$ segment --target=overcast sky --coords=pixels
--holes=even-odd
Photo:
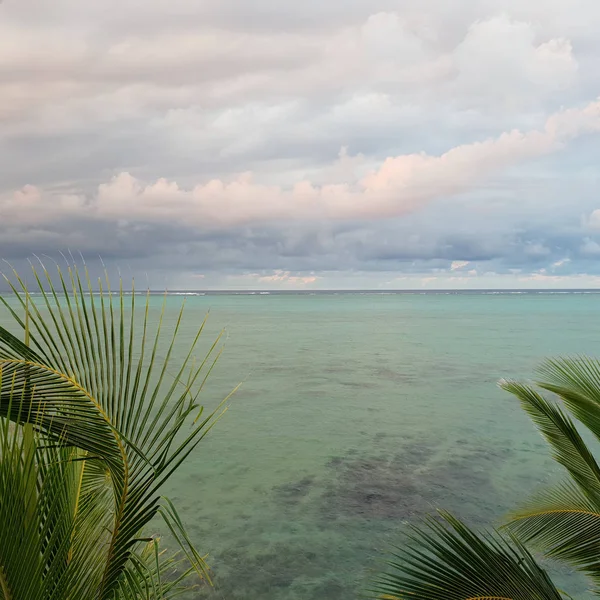
[[[0,9],[0,256],[20,267],[31,254],[59,256],[61,251],[81,252],[92,266],[100,254],[110,269],[134,275],[154,288],[377,288],[600,287],[600,3],[596,0],[145,0],[4,0]]]

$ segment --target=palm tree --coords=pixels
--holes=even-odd
[[[375,591],[381,598],[423,600],[552,600],[571,596],[557,589],[527,548],[541,551],[546,557],[563,562],[584,573],[591,580],[593,594],[600,596],[600,467],[578,431],[575,421],[600,441],[600,361],[587,358],[548,360],[539,369],[535,387],[507,380],[500,383],[502,388],[515,395],[551,448],[553,457],[566,470],[564,482],[535,496],[521,509],[510,515],[499,531],[477,533],[449,514],[442,512],[439,519],[430,518],[424,525],[413,528],[408,544],[396,552],[388,562],[388,570],[375,581]],[[543,393],[550,393],[556,400],[547,399]]]
[[[192,358],[205,323],[199,328],[182,363],[172,366],[173,347],[181,324],[182,312],[166,341],[163,332],[164,304],[156,327],[151,327],[149,294],[138,311],[135,290],[111,292],[107,277],[95,292],[87,270],[72,266],[51,276],[43,266],[33,269],[36,292],[34,296],[15,271],[6,278],[15,298],[0,297],[13,326],[0,327],[0,600],[89,600],[168,599],[193,585],[192,576],[209,582],[206,564],[191,542],[173,503],[160,495],[160,489],[195,448],[222,413],[221,406],[205,416],[197,398],[220,352],[218,339],[198,364]],[[148,536],[148,526],[158,516],[179,550],[167,555],[156,537]]]

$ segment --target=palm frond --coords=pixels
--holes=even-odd
[[[479,534],[471,530],[460,521],[449,514],[442,512],[440,522],[430,517],[421,528],[413,528],[407,545],[396,552],[388,563],[388,570],[375,581],[374,593],[380,598],[404,600],[561,600],[562,596],[547,575],[521,543],[513,537],[505,537],[496,532]]]
[[[600,440],[600,362],[596,359],[584,357],[576,358],[559,358],[546,361],[537,369],[540,377],[536,383],[542,388],[558,395],[565,405],[577,419],[583,423]]]
[[[73,486],[68,495],[75,498],[66,548],[69,570],[56,574],[57,585],[72,586],[68,596],[74,599],[87,596],[92,588],[97,599],[112,599],[130,575],[141,530],[159,513],[161,507],[160,488],[207,433],[221,410],[222,404],[200,421],[201,408],[197,400],[206,379],[219,356],[218,338],[198,364],[193,357],[205,325],[201,323],[183,361],[170,374],[173,352],[182,321],[181,312],[164,348],[163,321],[166,296],[155,332],[150,333],[150,297],[147,293],[140,313],[137,308],[135,288],[127,298],[121,284],[118,293],[112,293],[108,280],[98,282],[97,293],[85,269],[82,278],[76,266],[68,266],[66,277],[59,267],[53,278],[43,265],[32,269],[39,296],[33,295],[16,272],[7,280],[16,297],[16,305],[1,296],[0,300],[29,343],[0,326],[0,366],[3,375],[0,390],[0,421],[28,425],[47,447],[70,453],[68,463]],[[179,535],[183,548],[200,574],[207,569],[186,536]],[[23,434],[15,455],[23,454]],[[11,568],[5,566],[4,574],[9,580]],[[92,539],[97,550],[88,550]],[[167,518],[168,527],[175,522]]]
[[[71,460],[78,450],[57,445],[43,445],[39,437],[35,436],[35,455],[30,457],[27,448],[27,436],[21,427],[4,418],[0,420],[0,564],[2,568],[2,597],[6,599],[23,598],[38,600],[61,597],[68,578],[71,544],[76,521],[74,502],[78,480],[79,464]],[[19,395],[11,404],[15,409],[18,405]],[[31,489],[31,480],[35,487]]]
[[[553,449],[554,458],[566,468],[572,480],[552,489],[541,492],[523,508],[510,516],[507,527],[526,543],[532,543],[549,557],[566,562],[590,576],[596,585],[600,585],[600,467],[573,423],[557,405],[547,400],[529,386],[509,382],[501,385],[520,399],[522,405]],[[597,361],[586,358],[548,360],[538,369],[541,379],[536,382],[542,389],[556,394],[573,415],[598,436],[600,428],[600,373]]]
[[[595,505],[572,483],[568,481],[552,489],[541,492],[524,507],[510,515],[506,527],[526,544],[532,544],[543,551],[547,557],[565,562],[582,571],[592,578],[598,587],[600,583],[600,507]]]
[[[535,561],[523,544],[531,544],[544,551],[546,556],[567,563],[590,576],[598,586],[600,582],[600,467],[571,419],[557,404],[546,399],[534,387],[510,381],[503,381],[500,386],[516,396],[552,449],[555,460],[565,468],[571,479],[566,483],[538,495],[522,509],[512,515],[502,532],[477,534],[446,513],[442,513],[442,523],[430,518],[424,528],[414,529],[410,537],[411,543],[397,552],[389,563],[390,570],[378,580],[375,591],[388,600],[534,600],[568,597],[554,586],[546,573]],[[541,369],[540,388],[558,395],[570,412],[600,438],[600,363],[587,359],[548,361]]]
[[[126,576],[120,581],[119,594],[119,600],[171,600],[193,590],[196,586],[189,583],[190,575],[194,574],[194,569],[187,564],[187,559],[179,553],[168,555],[165,550],[160,550],[160,539],[152,538],[140,544],[140,545],[132,555],[131,563],[126,572]]]
[[[501,387],[516,396],[520,401],[523,408],[529,415],[543,436],[553,449],[553,456],[558,463],[565,467],[583,494],[592,502],[600,507],[600,467],[571,420],[561,409],[544,398],[530,386],[510,381],[502,381]]]

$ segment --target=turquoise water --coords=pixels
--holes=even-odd
[[[438,506],[448,508],[475,525],[496,521],[538,486],[558,477],[545,445],[515,400],[495,385],[500,377],[529,378],[539,360],[548,355],[598,352],[600,295],[338,295],[303,296],[197,296],[188,301],[187,316],[193,323],[211,307],[210,327],[227,326],[228,340],[210,391],[215,398],[239,381],[244,381],[228,412],[173,483],[170,493],[177,502],[197,544],[208,553],[217,588],[206,596],[231,599],[344,599],[362,597],[370,576],[389,546],[400,541],[404,526]],[[557,577],[579,596],[584,586],[564,570]]]
[[[209,308],[211,312],[204,344],[208,345],[221,326],[227,329],[226,349],[205,392],[204,402],[211,407],[241,380],[243,386],[230,403],[230,409],[173,480],[166,493],[174,501],[197,546],[206,553],[214,574],[215,590],[196,592],[194,598],[300,600],[363,598],[371,574],[391,544],[400,543],[405,526],[438,507],[448,508],[474,525],[496,522],[537,487],[555,479],[559,473],[548,457],[546,446],[513,398],[495,386],[501,377],[528,378],[544,356],[579,353],[600,354],[600,294],[560,295],[392,295],[320,294],[316,295],[242,295],[196,296],[188,298],[180,351],[184,349]],[[563,568],[556,577],[575,595],[583,598],[584,584]],[[173,322],[182,299],[169,296],[166,320]]]

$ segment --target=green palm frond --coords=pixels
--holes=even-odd
[[[538,369],[540,378],[536,383],[542,388],[558,395],[565,405],[577,419],[587,427],[600,440],[600,362],[596,359],[585,357],[577,358],[560,358],[545,361]]]
[[[73,537],[75,531],[79,462],[72,459],[78,454],[78,450],[57,445],[44,446],[38,436],[34,437],[36,448],[34,456],[29,456],[26,450],[27,440],[22,427],[17,426],[8,419],[3,419],[0,425],[0,566],[2,570],[0,587],[3,599],[26,598],[33,600],[64,597],[62,593],[69,584],[69,565],[72,559]],[[18,406],[19,397],[14,397],[12,407]],[[28,483],[33,480],[33,490]]]
[[[188,576],[193,572],[193,568],[188,565],[187,560],[178,553],[171,555],[160,549],[160,539],[152,538],[140,544],[140,546],[132,556],[124,577],[119,581],[119,598],[123,600],[144,600],[148,598],[164,600],[171,600],[184,593],[188,593],[194,588],[187,583]]]
[[[531,544],[544,551],[546,556],[565,562],[581,570],[592,578],[598,587],[600,583],[600,507],[594,505],[572,482],[566,482],[552,489],[544,491],[532,499],[527,506],[511,515],[506,527],[526,544]]]
[[[595,583],[600,595],[600,467],[571,418],[554,402],[547,399],[534,387],[511,381],[503,381],[500,385],[519,399],[522,406],[551,447],[554,459],[565,468],[570,477],[569,481],[537,495],[522,509],[511,515],[501,533],[477,534],[446,513],[442,513],[443,523],[429,518],[425,528],[415,529],[411,537],[411,544],[397,552],[389,563],[390,570],[377,581],[376,593],[389,600],[534,600],[567,596],[553,585],[546,573],[535,561],[524,544],[541,549],[546,556],[568,564],[588,575]],[[600,438],[600,362],[589,359],[562,359],[546,362],[540,370],[541,379],[538,383],[541,389],[556,394],[573,416]]]
[[[520,401],[523,408],[529,415],[543,436],[552,447],[554,459],[566,469],[583,494],[592,502],[600,506],[600,469],[595,458],[585,443],[573,423],[561,409],[544,398],[530,386],[510,381],[502,381],[501,387],[516,396]]]
[[[5,480],[0,480],[3,493],[9,494],[0,512],[0,535],[9,536],[10,526],[30,528],[15,539],[26,540],[20,553],[29,552],[28,560],[17,560],[18,551],[5,560],[0,554],[0,590],[14,579],[32,587],[51,577],[56,592],[32,588],[27,594],[2,592],[6,598],[48,599],[89,597],[112,600],[136,580],[132,573],[152,572],[142,569],[143,530],[154,517],[161,514],[199,577],[208,578],[206,565],[191,543],[173,505],[160,497],[160,488],[207,433],[221,413],[222,404],[205,417],[197,399],[220,353],[217,338],[199,364],[193,357],[205,323],[200,325],[184,358],[171,374],[173,351],[182,320],[182,312],[164,345],[163,320],[166,298],[155,330],[151,333],[150,298],[147,294],[139,312],[134,288],[128,298],[121,288],[113,294],[107,281],[99,281],[96,293],[86,270],[82,278],[76,266],[68,267],[66,277],[58,267],[54,279],[43,266],[32,269],[38,295],[34,297],[16,271],[7,279],[17,303],[0,298],[22,337],[0,326],[0,425],[5,430],[2,462],[8,457]],[[20,507],[28,509],[52,504],[53,512],[9,525],[10,515]],[[35,447],[35,460],[22,460],[31,454]],[[63,485],[52,483],[57,477]],[[15,470],[20,459],[21,471]]]
[[[595,458],[573,423],[557,405],[547,400],[531,387],[506,381],[501,386],[518,397],[522,405],[553,449],[553,456],[569,473],[571,481],[537,495],[523,508],[510,516],[507,527],[522,540],[542,550],[546,556],[568,563],[592,578],[596,586],[600,586],[600,469]],[[597,361],[586,358],[547,360],[538,370],[542,378],[538,383],[541,388],[557,395],[573,415],[597,435],[600,430],[600,379]]]
[[[521,543],[513,537],[505,537],[495,532],[479,534],[472,531],[460,521],[447,513],[441,513],[442,523],[430,517],[421,528],[412,528],[408,544],[392,555],[387,572],[380,576],[376,582],[374,592],[380,598],[403,600],[560,600],[562,596],[547,575]]]

